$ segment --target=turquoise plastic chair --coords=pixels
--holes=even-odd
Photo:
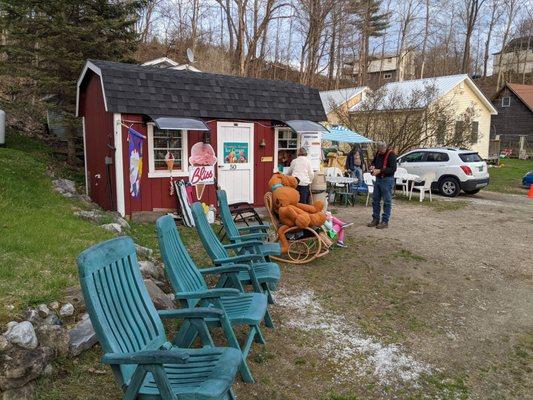
[[[191,207],[196,229],[206,251],[216,266],[223,266],[246,263],[251,266],[256,277],[263,290],[265,290],[269,297],[269,302],[273,304],[273,299],[271,291],[275,289],[280,279],[280,267],[275,263],[266,261],[263,255],[257,253],[257,246],[263,243],[259,241],[250,241],[223,245],[208,222],[201,204],[197,201]],[[237,287],[240,286],[233,281],[222,276],[217,286],[222,287]],[[246,272],[240,272],[238,276],[239,282],[245,285],[251,285],[250,275]],[[248,254],[240,254],[233,256],[228,255],[228,250],[234,250],[237,252],[244,250],[248,251]]]
[[[239,227],[235,223],[228,204],[226,192],[223,190],[217,190],[217,196],[219,204],[219,209],[220,215],[224,228],[229,239],[233,243],[238,243],[256,240],[265,241],[268,237],[268,233],[269,225],[258,225],[260,224]],[[281,256],[281,245],[278,243],[268,243],[262,242],[257,248],[259,253],[266,257],[271,256]],[[244,234],[243,232],[249,232]]]
[[[132,400],[136,399],[189,400],[208,399],[212,400],[235,399],[231,387],[242,360],[241,352],[233,348],[215,347],[204,318],[223,318],[223,311],[213,308],[200,308],[156,311],[142,279],[133,242],[129,237],[123,236],[100,243],[82,252],[77,259],[81,286],[89,315],[104,354],[102,362],[110,365],[119,384],[125,391],[123,399]],[[188,323],[194,325],[204,347],[195,349],[181,348],[176,337],[173,344],[167,341],[161,318],[183,319]]]
[[[216,268],[198,269],[189,254],[181,239],[173,218],[168,215],[158,218],[156,223],[160,250],[164,262],[166,274],[175,292],[176,299],[180,300],[186,307],[214,307],[224,312],[224,317],[207,320],[208,325],[220,326],[228,339],[230,346],[241,350],[243,359],[240,370],[243,380],[247,382],[254,381],[246,360],[254,341],[264,344],[264,339],[260,329],[260,324],[263,319],[271,321],[267,308],[267,296],[262,293],[245,293],[233,288],[219,289],[209,289],[202,275],[211,274],[230,273],[237,274],[242,271],[250,272],[251,267],[247,265],[238,265]],[[242,350],[232,326],[249,325],[248,334]],[[197,331],[190,324],[186,323],[182,326],[180,334],[194,340]]]

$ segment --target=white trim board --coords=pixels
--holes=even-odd
[[[125,189],[123,161],[122,131],[121,115],[120,113],[113,113],[114,135],[114,144],[115,148],[114,161],[115,162],[116,198],[117,211],[121,216],[125,216]]]
[[[79,106],[80,90],[80,86],[83,81],[88,70],[92,71],[99,76],[102,90],[102,94],[104,103],[105,110],[107,113],[108,109],[104,86],[102,73],[100,68],[98,68],[95,64],[90,61],[87,61],[83,69],[77,82],[76,108],[76,116],[79,117]]]
[[[85,194],[89,196],[89,188],[88,184],[89,180],[88,174],[87,163],[87,149],[86,142],[87,144],[86,137],[85,117],[86,116],[82,117],[82,128],[84,159],[84,165],[85,185]]]

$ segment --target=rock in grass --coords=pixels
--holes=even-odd
[[[40,317],[42,318],[46,318],[50,313],[50,311],[47,305],[45,304],[41,304],[37,307],[37,311]]]
[[[51,304],[50,302],[50,308],[55,309],[53,310],[57,310],[59,307],[59,302],[55,301],[54,300]]]
[[[152,258],[153,256],[153,250],[147,247],[141,246],[137,244],[135,244],[135,248],[138,255],[147,258]]]
[[[28,308],[24,315],[24,319],[32,323],[33,324],[37,324],[41,322],[42,320],[37,310],[29,308]]]
[[[89,318],[85,318],[85,320],[82,316],[82,320],[69,332],[69,352],[71,356],[76,356],[95,345],[97,341],[96,335],[91,322]]]
[[[130,225],[129,224],[125,219],[120,216],[117,216],[115,220],[115,222],[119,224],[120,225],[122,229],[130,229]]]
[[[0,352],[4,352],[5,351],[10,347],[10,343],[7,340],[3,335],[0,335]]]
[[[18,388],[10,389],[2,393],[2,400],[31,400],[35,399],[36,393],[36,381],[32,381],[27,383],[27,384],[23,386]]]
[[[106,224],[100,225],[100,227],[106,230],[114,233],[118,233],[118,234],[122,233],[122,228],[120,224],[116,223],[108,223],[110,224]]]
[[[48,325],[44,324],[36,328],[36,332],[39,343],[41,346],[45,346],[51,348],[54,352],[56,356],[62,356],[68,354],[69,350],[70,338],[68,331],[64,328],[60,326],[56,325]]]
[[[75,310],[73,305],[69,303],[65,303],[61,308],[59,312],[60,316],[64,317],[68,317],[73,315]]]
[[[45,366],[49,364],[53,356],[53,351],[47,347],[40,347],[30,350],[17,347],[13,347],[3,355],[2,364],[0,371],[0,391],[7,391],[23,387],[40,376],[44,370]],[[16,397],[8,397],[14,399],[19,399]]]
[[[163,309],[168,309],[175,308],[174,304],[164,292],[151,280],[144,279],[144,282],[149,294],[156,309],[162,310]]]
[[[54,314],[52,312],[43,322],[44,324],[51,325],[62,325],[62,323],[58,317]]]
[[[55,191],[60,193],[64,195],[69,195],[67,194],[73,195],[76,193],[76,189],[75,184],[72,180],[61,178],[52,181],[52,184]]]
[[[96,210],[90,210],[88,211],[84,210],[80,210],[82,211],[77,211],[73,214],[85,220],[93,222],[98,222],[101,218],[102,217],[101,213]]]
[[[144,278],[148,278],[161,279],[162,275],[164,274],[163,269],[151,261],[139,261],[139,264],[141,272]]]
[[[8,329],[4,335],[7,340],[11,343],[19,346],[26,349],[34,349],[37,347],[38,343],[37,337],[33,326],[31,322],[27,321],[22,322],[18,323],[17,322],[8,324]]]

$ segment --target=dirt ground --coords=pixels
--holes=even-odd
[[[238,379],[235,387],[238,398],[249,400],[291,400],[312,399],[335,400],[389,399],[532,399],[533,301],[532,282],[533,200],[518,196],[482,192],[476,196],[447,200],[436,196],[432,206],[396,199],[389,230],[380,230],[365,227],[371,216],[371,207],[337,208],[336,215],[353,225],[347,233],[348,249],[334,248],[326,257],[304,266],[282,265],[282,279],[272,311],[277,329],[264,329],[266,346],[255,345],[249,359],[256,384],[244,384]],[[54,377],[40,383],[40,399],[70,398],[120,398],[109,369],[99,364],[99,349],[84,355],[77,365],[57,365]],[[94,393],[93,387],[106,387],[102,393]]]
[[[330,398],[335,399],[421,398],[522,399],[531,397],[531,358],[533,346],[532,286],[533,200],[524,197],[483,192],[475,196],[448,200],[437,196],[433,206],[397,199],[389,229],[381,231],[364,226],[370,219],[371,207],[337,208],[337,216],[354,224],[348,234],[349,249],[336,249],[321,261],[305,266],[285,266],[283,283],[275,313],[281,330],[269,332],[270,340],[264,355],[256,355],[256,375],[263,385],[238,385],[241,398],[276,399]]]

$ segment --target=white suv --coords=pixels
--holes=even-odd
[[[460,193],[461,189],[468,194],[474,194],[478,192],[489,183],[489,175],[486,162],[482,160],[478,153],[468,150],[453,148],[422,148],[416,149],[402,155],[398,159],[398,166],[406,169],[408,173],[414,174],[422,177],[427,173],[435,172],[437,181],[433,183],[432,188],[439,190],[440,194],[447,197],[455,197]]]

